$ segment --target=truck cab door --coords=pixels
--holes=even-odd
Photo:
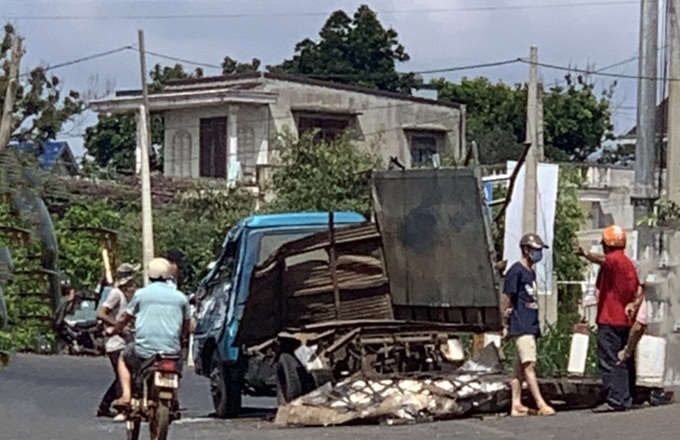
[[[199,294],[199,302],[196,319],[195,339],[203,339],[214,338],[217,343],[224,329],[234,286],[237,259],[240,242],[240,234],[235,237],[228,237],[221,253],[215,264],[206,278]]]

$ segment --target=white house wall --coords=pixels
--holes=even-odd
[[[165,122],[164,145],[164,174],[173,177],[199,177],[200,124],[200,120],[205,118],[224,117],[229,121],[229,105],[213,107],[207,107],[168,111],[164,113]],[[268,106],[247,104],[238,104],[236,127],[237,131],[237,156],[244,174],[254,176],[256,165],[266,159],[269,146],[268,127],[270,116]],[[228,123],[226,136],[227,141],[231,136]]]
[[[463,125],[461,119],[461,111],[457,108],[422,103],[357,92],[307,84],[300,84],[293,82],[269,80],[264,87],[266,91],[278,94],[277,102],[271,105],[272,123],[272,131],[281,133],[286,126],[292,133],[298,134],[292,109],[297,107],[316,108],[341,112],[355,111],[360,113],[357,117],[361,135],[356,144],[365,149],[379,154],[386,163],[390,156],[397,156],[404,165],[410,165],[411,159],[410,149],[404,130],[404,126],[435,126],[447,128],[445,150],[459,157],[462,150],[460,130]]]

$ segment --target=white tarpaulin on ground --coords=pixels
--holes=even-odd
[[[550,248],[544,252],[543,263],[536,265],[537,281],[539,294],[546,295],[553,294],[553,252],[554,226],[559,173],[559,166],[554,164],[542,164],[538,165],[537,176],[538,183],[537,200],[537,227],[536,231]],[[524,233],[522,226],[524,207],[524,193],[525,169],[523,166],[517,177],[510,204],[508,205],[505,217],[504,258],[508,263],[508,268],[520,258],[519,242]],[[507,161],[507,173],[511,175],[516,165],[517,161]]]

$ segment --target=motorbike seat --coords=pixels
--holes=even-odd
[[[158,362],[164,360],[169,360],[177,362],[181,361],[182,358],[181,355],[169,355],[160,353],[147,359],[143,361],[140,370],[143,373],[145,373],[152,368]]]

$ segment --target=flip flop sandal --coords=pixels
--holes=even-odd
[[[556,414],[556,411],[552,408],[544,408],[540,410],[539,410],[537,414],[540,416],[552,416]]]

